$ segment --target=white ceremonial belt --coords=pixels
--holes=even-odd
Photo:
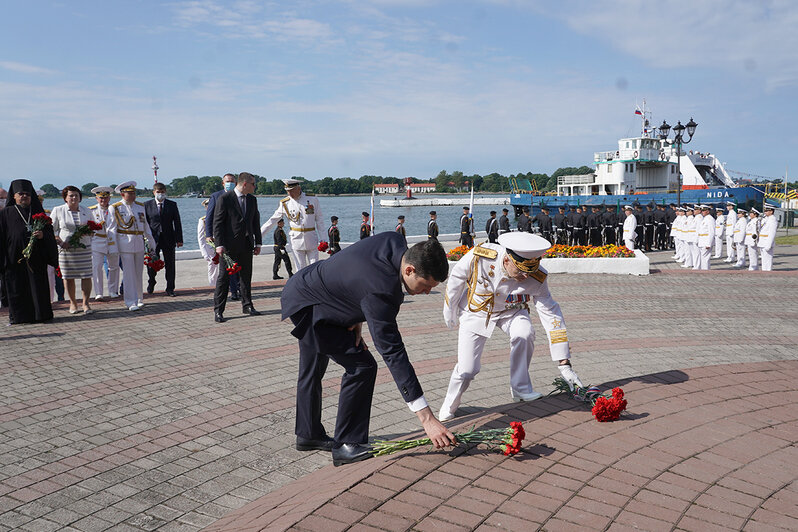
[[[291,226],[290,229],[292,231],[302,232],[306,232],[315,231],[315,228],[311,228],[295,227]]]
[[[143,231],[133,231],[121,230],[116,231],[120,234],[137,235],[143,235]]]

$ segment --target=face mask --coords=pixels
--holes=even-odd
[[[164,193],[157,193],[156,192],[155,197],[158,202],[163,202],[166,197],[166,194]]]
[[[224,185],[224,189],[225,191],[229,191],[233,190],[236,186],[236,183],[234,182],[225,182]]]

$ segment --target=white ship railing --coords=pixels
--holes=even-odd
[[[589,184],[593,184],[595,181],[595,174],[585,174],[583,175],[574,175],[558,176],[558,185],[568,185]]]

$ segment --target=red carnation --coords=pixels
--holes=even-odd
[[[321,241],[318,246],[317,250],[323,252],[327,250],[329,246],[327,242],[325,241]]]
[[[220,256],[217,252],[212,259],[211,259],[214,264],[219,264],[220,258]]]
[[[88,221],[87,225],[91,231],[98,231],[102,229],[103,225],[94,221]]]

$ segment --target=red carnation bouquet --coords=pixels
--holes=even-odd
[[[521,422],[511,422],[509,428],[481,430],[476,432],[473,427],[469,431],[458,433],[453,433],[457,441],[457,445],[480,444],[499,450],[506,456],[515,455],[520,451],[522,442],[525,437],[525,432]],[[372,446],[372,453],[376,456],[386,455],[431,444],[430,437],[410,440],[377,440]]]
[[[220,257],[224,262],[225,268],[229,275],[235,274],[241,271],[241,266],[236,262],[226,253],[222,253],[221,255],[217,252],[211,260],[215,264],[220,264]],[[215,249],[216,247],[215,242],[211,239],[207,239],[208,243]]]
[[[52,224],[52,220],[46,213],[42,212],[32,215],[31,220],[31,235],[28,243],[22,252],[22,258],[18,259],[18,263],[21,263],[23,259],[27,261],[30,259],[34,244],[38,239],[32,234],[38,231],[42,231],[47,226]]]
[[[592,407],[592,412],[598,422],[616,421],[627,406],[627,402],[624,398],[624,392],[620,387],[613,388],[610,395],[604,394],[596,387],[580,387],[575,385],[572,391],[567,381],[561,377],[557,377],[553,383],[555,389],[552,393],[560,392],[572,394],[574,399],[584,402],[590,403]]]
[[[318,246],[318,251],[323,252],[327,251],[329,247],[329,244],[325,241],[321,241]]]
[[[164,268],[165,264],[163,260],[157,258],[157,256],[149,247],[149,245],[145,238],[145,248],[144,265],[153,270],[157,272]]]
[[[81,242],[82,237],[93,233],[102,229],[102,224],[93,221],[89,221],[84,225],[79,225],[76,230],[70,237],[68,241],[68,246],[71,248],[86,248],[86,245]]]

